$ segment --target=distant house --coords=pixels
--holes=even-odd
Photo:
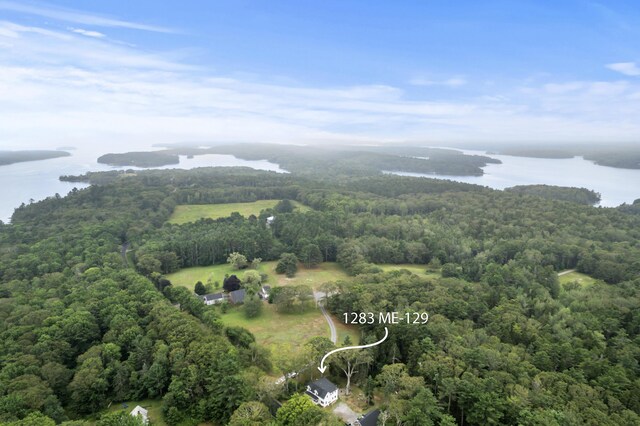
[[[263,285],[259,293],[259,297],[265,300],[267,300],[269,297],[271,291],[271,287],[266,285],[264,287]]]
[[[360,418],[356,420],[353,424],[353,426],[376,426],[377,424],[378,418],[380,414],[380,410],[376,409],[366,414]]]
[[[269,226],[270,227],[273,223],[275,219],[275,216],[269,216],[268,218],[267,216],[266,222],[267,226]]]
[[[338,387],[327,379],[326,378],[322,378],[307,385],[306,394],[310,396],[315,404],[326,407],[336,402],[338,398]]]
[[[148,424],[149,423],[148,412],[147,410],[138,405],[130,412],[130,415],[134,417],[138,417],[142,420],[144,424]]]
[[[230,303],[235,304],[239,304],[243,303],[246,295],[246,293],[245,289],[241,289],[233,291],[232,291],[228,294]]]
[[[205,305],[211,305],[223,303],[225,301],[225,297],[223,293],[219,292],[221,293],[215,293],[209,294],[202,296],[201,297]]]

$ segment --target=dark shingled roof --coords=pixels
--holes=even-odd
[[[219,300],[224,298],[224,294],[222,293],[211,293],[213,294],[209,294],[202,296],[202,299],[205,301]]]
[[[243,303],[245,298],[246,293],[245,289],[238,289],[240,290],[236,290],[229,293],[230,298],[232,303]]]
[[[321,378],[309,384],[311,391],[310,393],[314,393],[315,390],[320,398],[324,398],[328,393],[336,391],[338,387],[326,378]]]
[[[380,414],[380,410],[376,409],[376,410],[370,412],[366,414],[360,419],[358,421],[360,426],[375,426],[377,425],[377,421]]]

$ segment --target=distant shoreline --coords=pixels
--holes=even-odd
[[[16,163],[27,162],[44,160],[62,157],[66,157],[71,156],[71,153],[65,151],[53,150],[22,150],[20,151],[0,151],[0,166],[15,164]]]

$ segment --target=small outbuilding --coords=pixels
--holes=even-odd
[[[131,416],[140,418],[143,422],[144,424],[148,424],[149,423],[148,410],[147,410],[142,407],[138,405],[130,412]]]

